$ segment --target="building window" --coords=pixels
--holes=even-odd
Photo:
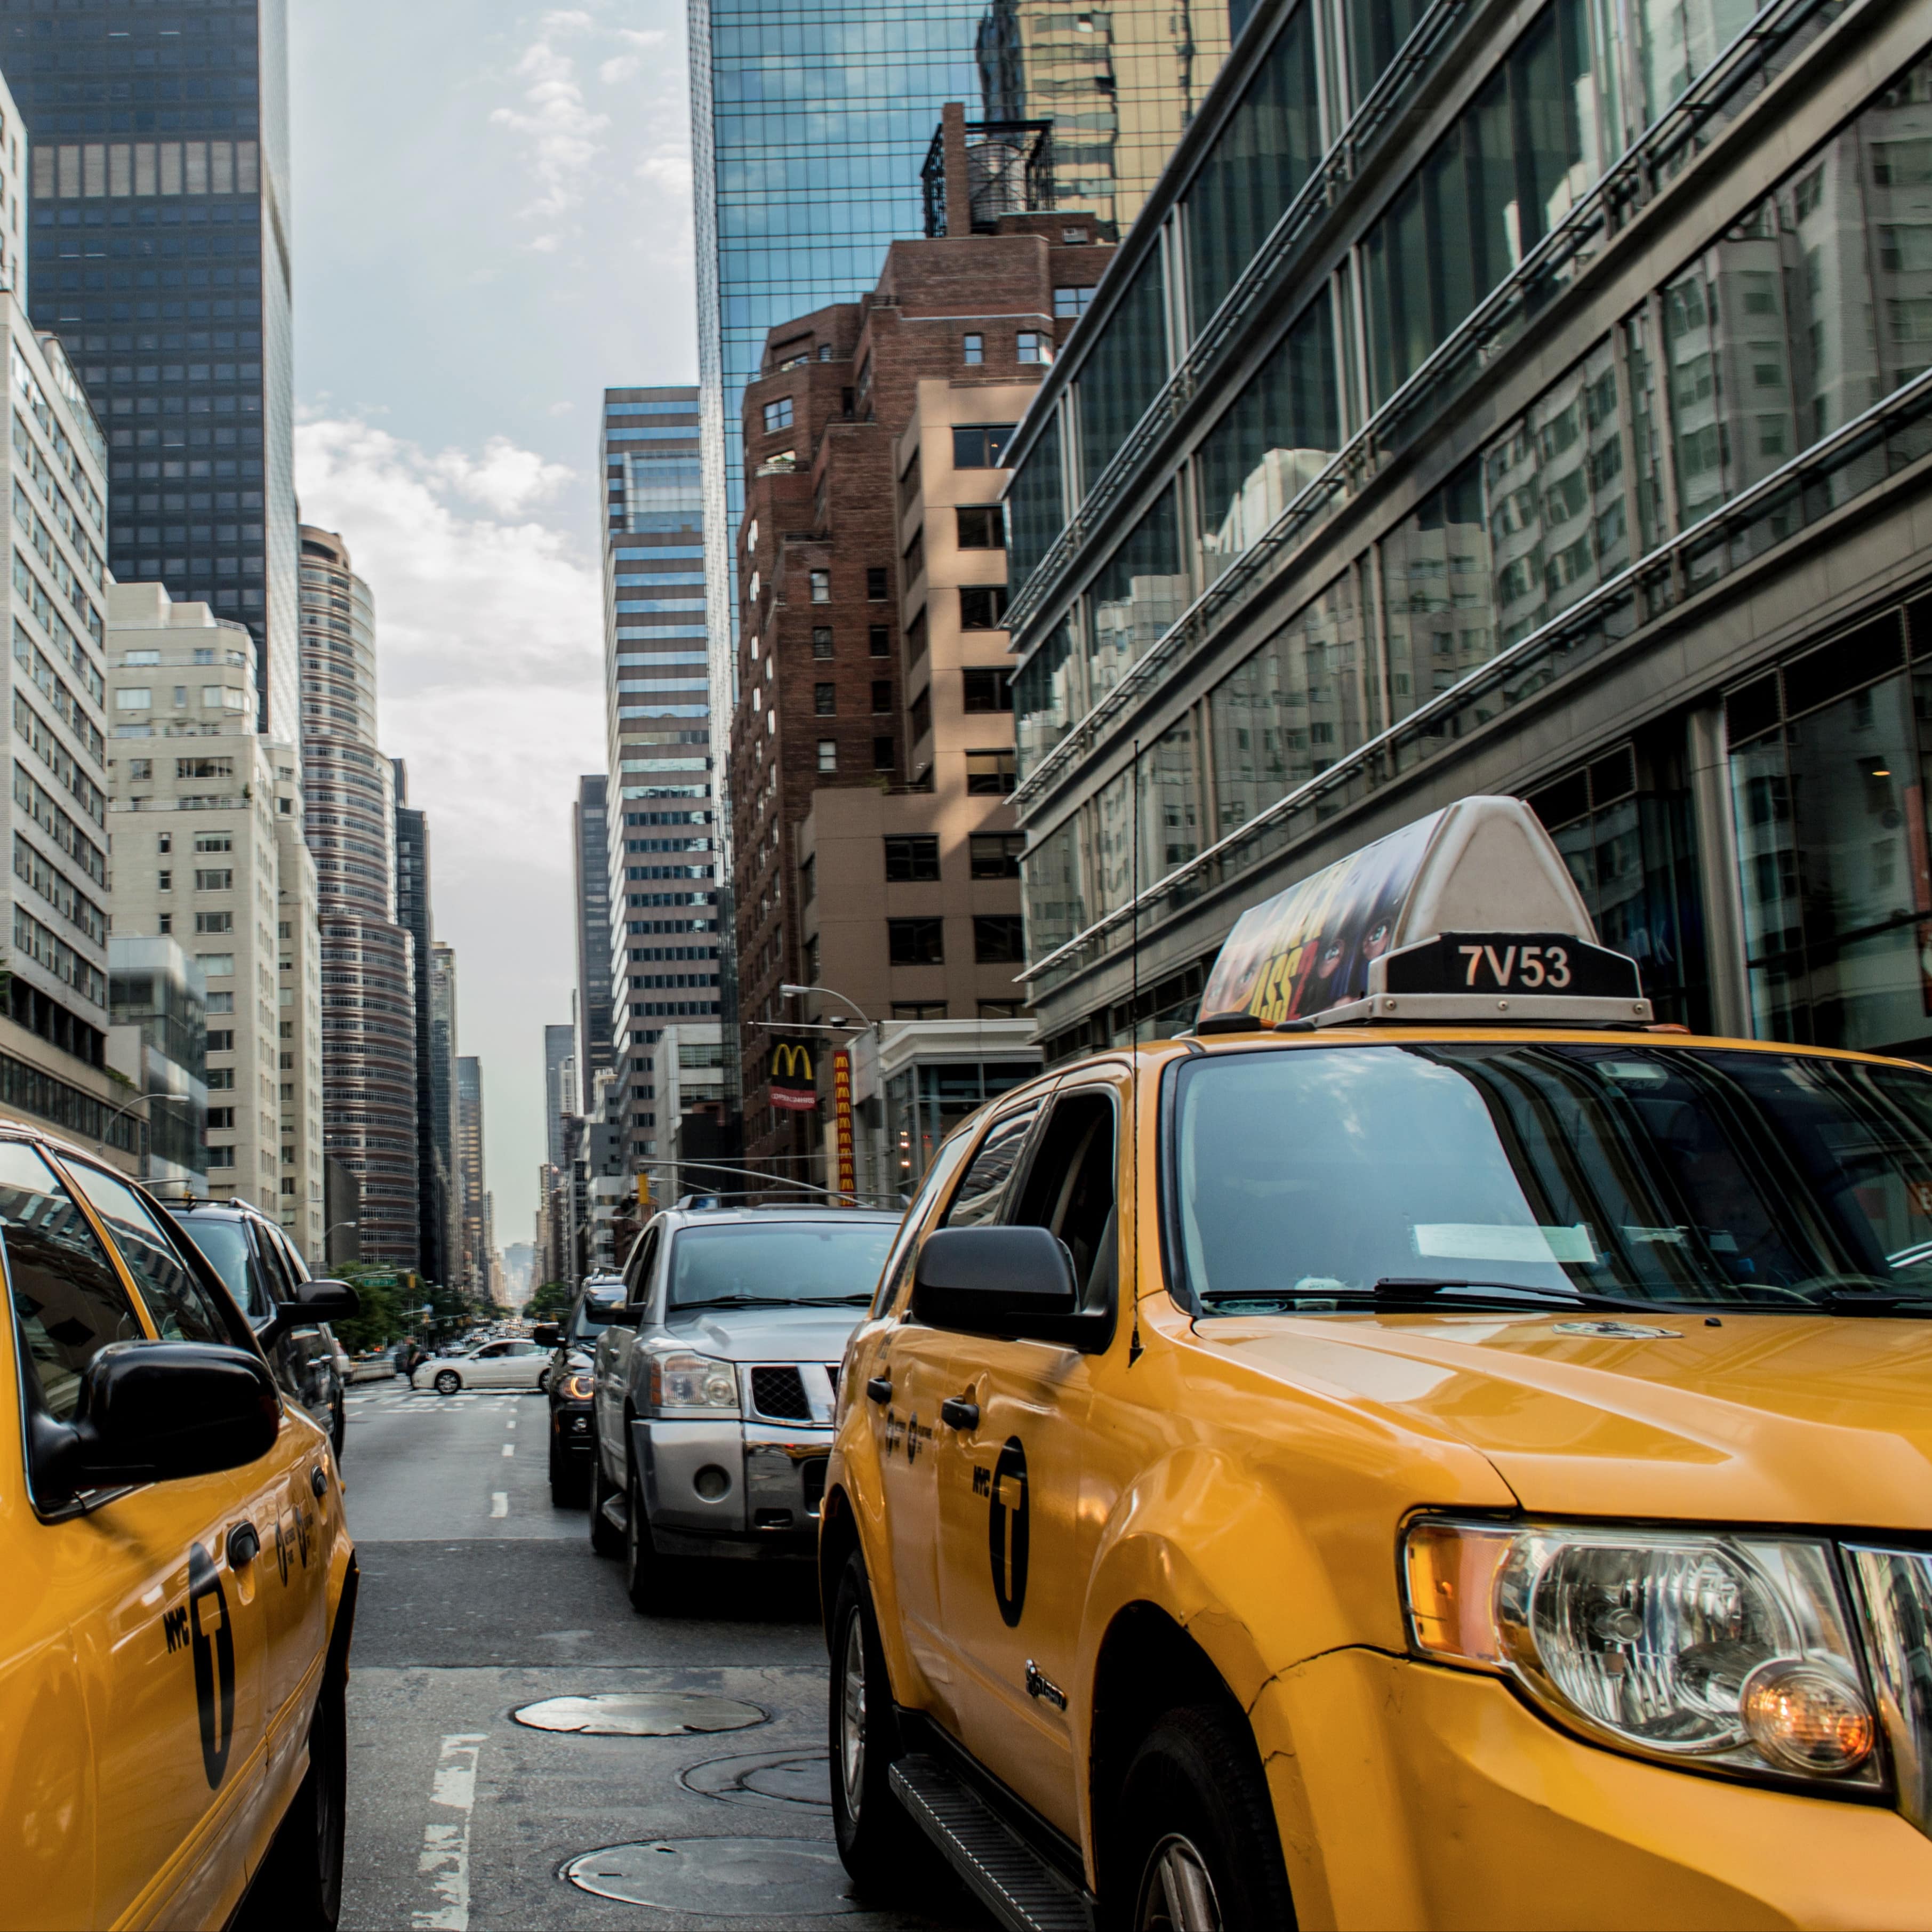
[[[892,686],[890,680],[874,680],[872,684],[872,710],[874,714],[889,712],[893,709]]]
[[[236,1086],[235,1069],[230,1068],[208,1069],[206,1084],[209,1090],[232,1090]]]
[[[929,733],[932,728],[930,688],[928,685],[922,688],[913,700],[910,707],[910,717],[913,740],[915,743]]]
[[[794,422],[794,400],[788,396],[765,404],[763,411],[764,431],[768,434],[776,433],[790,428]]]
[[[1013,790],[1015,782],[1014,754],[1010,750],[976,750],[966,753],[967,790],[970,795],[1004,796]]]
[[[217,1130],[231,1130],[234,1129],[236,1110],[232,1106],[225,1107],[212,1107],[208,1111],[206,1124],[208,1129]]]
[[[937,917],[888,920],[889,956],[890,963],[897,965],[940,964],[944,963],[944,921]]]
[[[808,856],[802,861],[799,868],[801,904],[810,904],[815,895],[815,856]]]
[[[158,872],[157,877],[158,890],[167,892],[172,890],[172,872],[166,870]]]
[[[874,736],[873,742],[874,771],[882,772],[890,772],[896,768],[895,741],[892,736]]]
[[[980,964],[1023,963],[1024,957],[1023,920],[1018,915],[979,915],[974,917],[975,960]]]
[[[169,913],[163,913],[159,915],[159,932],[163,937],[172,934],[172,914]]]
[[[874,657],[886,657],[890,655],[890,628],[888,626],[876,625],[868,627],[868,654]]]
[[[230,933],[234,930],[233,914],[229,911],[197,912],[195,916],[195,928],[197,934],[221,934]]]
[[[233,873],[231,868],[197,868],[195,876],[196,889],[200,890],[226,891],[233,890]]]
[[[836,686],[832,682],[819,682],[814,685],[814,705],[815,715],[823,716],[836,716],[837,710]]]
[[[207,1166],[209,1169],[232,1169],[235,1166],[235,1148],[232,1144],[218,1147],[211,1145],[207,1150]]]
[[[835,772],[837,769],[837,746],[836,740],[821,740],[817,742],[817,770],[822,773]],[[1012,789],[1010,784],[1006,789]]]
[[[983,425],[953,429],[953,464],[956,469],[998,467],[1012,430],[1012,425]]]
[[[832,631],[830,626],[814,627],[812,633],[813,655],[815,658],[830,659],[833,655]]]
[[[1002,550],[1006,547],[1004,519],[1000,507],[996,506],[963,506],[957,508],[957,542],[959,548]]]
[[[961,627],[966,630],[997,630],[1004,626],[1006,592],[1004,586],[986,586],[963,587],[959,592]]]
[[[1084,315],[1090,304],[1094,294],[1094,288],[1091,285],[1084,286],[1057,286],[1054,292],[1054,313],[1057,319],[1077,319]]]
[[[969,842],[970,877],[977,879],[1018,878],[1020,875],[1020,858],[1026,847],[1024,833],[972,833]]]
[[[937,882],[940,877],[938,841],[937,835],[894,835],[884,838],[885,876],[888,883]]]
[[[812,603],[828,603],[830,600],[830,569],[814,568],[809,572],[810,598]]]
[[[866,595],[868,601],[878,602],[885,601],[889,595],[887,569],[883,566],[872,566],[866,569]]]
[[[1038,364],[1050,363],[1052,359],[1052,349],[1048,338],[1040,332],[1022,331],[1016,335],[1016,359],[1021,364]]]
[[[984,360],[983,334],[976,332],[968,332],[962,337],[962,362],[968,366],[982,365]]]
[[[947,1017],[946,1002],[940,1001],[894,1001],[891,1003],[891,1017],[896,1020],[912,1020],[919,1021],[942,1020]]]
[[[1015,1000],[981,1000],[977,1004],[977,1016],[981,1019],[1018,1019],[1029,1017],[1029,1011],[1024,1001]]]
[[[999,668],[968,668],[962,671],[963,709],[968,712],[1010,712],[1013,707],[1012,692],[1008,674]]]

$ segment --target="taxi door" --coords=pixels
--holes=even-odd
[[[68,1849],[94,1866],[88,1923],[176,1925],[222,1923],[240,1896],[261,1819],[266,1627],[251,1566],[232,1564],[230,1530],[247,1516],[260,1466],[224,1474],[158,1484],[73,1503],[47,1498],[27,1538],[32,1560],[52,1600],[64,1605],[83,1698],[99,1825],[92,1846]],[[224,1317],[194,1287],[176,1306],[148,1302],[145,1323],[95,1225],[33,1147],[0,1142],[0,1222],[24,1396],[61,1421],[75,1414],[84,1369],[101,1346],[140,1336],[225,1343],[233,1339]]]
[[[956,1403],[940,1456],[940,1614],[953,1656],[961,1739],[970,1752],[1056,1827],[1078,1835],[1078,1781],[1069,1712],[1087,1583],[1106,1511],[1088,1494],[1087,1444],[1093,1370],[1106,1358],[1050,1342],[957,1336],[951,1357]],[[1115,1207],[1122,1101],[1111,1082],[1088,1079],[1057,1092],[1003,1220],[1051,1228],[1070,1250],[1084,1310],[1112,1309],[1118,1301],[1118,1234]],[[1118,1322],[1111,1347],[1128,1346]]]
[[[923,1325],[911,1318],[910,1298],[888,1340],[892,1394],[883,1433],[882,1467],[901,1627],[934,1700],[929,1714],[956,1736],[964,1736],[956,1644],[947,1631],[941,1540],[949,1496],[971,1483],[954,1430],[945,1420],[946,1408],[962,1388],[961,1351],[972,1346],[969,1338]],[[1036,1090],[994,1120],[980,1138],[938,1225],[950,1227],[992,1225],[1002,1218],[1011,1186],[1040,1116],[1043,1097]]]

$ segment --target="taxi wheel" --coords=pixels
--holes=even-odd
[[[1104,1876],[1103,1924],[1135,1932],[1256,1932],[1294,1926],[1296,1922],[1271,1803],[1252,1733],[1237,1711],[1207,1706],[1172,1711],[1160,1720],[1139,1747],[1124,1784],[1112,1871]]]
[[[890,1786],[890,1767],[903,1748],[862,1557],[856,1550],[848,1558],[838,1586],[830,1625],[831,1673],[830,1714],[832,1807],[837,1846],[842,1862],[861,1892],[890,1894],[904,1888],[925,1852],[924,1842]]]
[[[346,1776],[346,1728],[344,1680],[332,1670],[317,1703],[309,1736],[310,1767],[253,1886],[238,1924],[246,1929],[257,1922],[278,1932],[334,1932],[339,1919],[343,1880]]]
[[[602,1462],[601,1451],[593,1449],[590,1479],[589,1522],[590,1541],[594,1553],[600,1556],[615,1556],[622,1552],[623,1534],[613,1528],[604,1512],[604,1506],[614,1492],[606,1480]]]
[[[461,1388],[461,1378],[454,1370],[446,1370],[438,1372],[434,1379],[434,1387],[437,1393],[446,1396],[454,1396]]]

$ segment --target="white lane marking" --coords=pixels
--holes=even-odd
[[[514,1431],[517,1426],[517,1421],[513,1418],[506,1421],[505,1426],[507,1431]]]
[[[507,1492],[494,1491],[492,1494],[492,1504],[490,1514],[492,1519],[501,1519],[507,1516],[508,1504]]]
[[[430,1803],[458,1813],[456,1822],[431,1822],[426,1826],[423,1850],[419,1855],[419,1874],[430,1880],[438,1902],[433,1910],[413,1912],[411,1922],[418,1932],[467,1932],[470,1916],[470,1831],[478,1756],[486,1734],[455,1734],[443,1737],[430,1796]]]
[[[506,1443],[502,1445],[502,1454],[506,1458],[512,1457],[514,1451],[514,1444]]]

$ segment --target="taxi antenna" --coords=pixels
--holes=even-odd
[[[1128,1358],[1130,1368],[1143,1353],[1138,1317],[1140,1280],[1138,1262],[1141,1174],[1138,1156],[1139,1041],[1138,921],[1141,837],[1143,811],[1140,776],[1141,746],[1138,736],[1132,741],[1130,790],[1132,802],[1130,869],[1130,1187],[1133,1216],[1131,1263],[1132,1327]]]

